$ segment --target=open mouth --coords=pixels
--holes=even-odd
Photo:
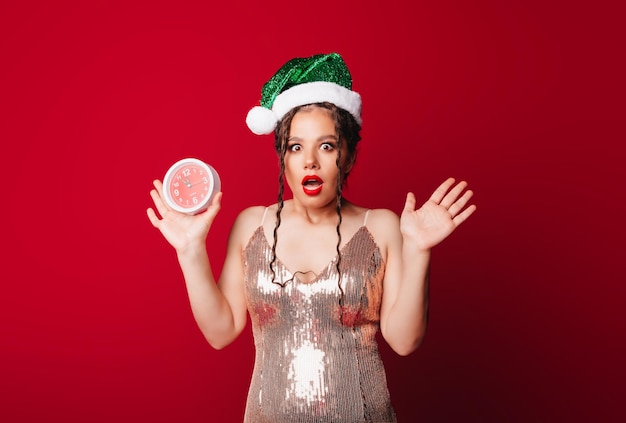
[[[310,195],[315,195],[319,193],[322,189],[323,184],[323,180],[319,177],[315,175],[308,175],[303,178],[302,183],[303,190],[305,194]]]

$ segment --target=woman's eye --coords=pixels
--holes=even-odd
[[[328,143],[324,143],[321,145],[321,149],[326,151],[330,151],[334,150],[335,146],[332,144]]]
[[[293,152],[299,151],[301,150],[301,146],[298,144],[293,144],[289,146],[288,149]]]

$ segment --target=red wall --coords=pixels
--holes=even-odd
[[[289,58],[336,50],[345,57],[364,102],[361,152],[346,196],[362,205],[400,210],[407,190],[414,190],[422,201],[448,175],[469,180],[476,193],[477,213],[433,254],[430,327],[423,347],[405,359],[383,348],[392,397],[401,421],[463,422],[616,421],[626,418],[618,401],[625,389],[625,276],[617,257],[623,255],[625,200],[622,144],[625,139],[623,11],[600,1],[583,7],[566,1],[407,1],[377,2],[321,0],[312,5],[293,2],[193,2],[118,1],[4,2],[0,6],[0,131],[3,184],[0,286],[0,420],[8,422],[62,421],[67,422],[240,422],[254,353],[249,330],[225,351],[212,351],[194,324],[174,252],[145,218],[152,178],[162,178],[169,164],[187,155],[204,159],[216,168],[223,179],[223,208],[210,235],[209,246],[216,273],[221,267],[228,228],[242,207],[275,202],[277,168],[270,138],[253,136],[243,123],[247,110],[259,101],[261,85]]]

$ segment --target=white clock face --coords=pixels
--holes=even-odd
[[[220,181],[217,172],[209,165],[197,159],[187,158],[179,161],[172,165],[166,174],[163,184],[164,199],[168,206],[177,211],[189,214],[197,214],[207,209],[215,193],[219,192],[220,188]]]

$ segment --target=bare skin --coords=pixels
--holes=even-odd
[[[367,225],[386,263],[381,311],[381,333],[386,341],[398,354],[407,355],[419,347],[426,329],[428,305],[428,272],[431,249],[447,237],[476,210],[476,205],[468,205],[472,192],[465,183],[449,178],[441,184],[421,207],[416,208],[415,195],[407,193],[404,209],[400,217],[387,209],[373,209],[368,216]],[[293,199],[285,201],[278,233],[277,258],[291,271],[311,272],[303,274],[304,282],[312,280],[336,255],[338,217],[336,213],[337,145],[334,123],[325,109],[315,107],[297,112],[292,121],[285,162],[285,177],[293,195]],[[241,254],[252,234],[261,223],[265,207],[257,206],[243,210],[233,225],[228,241],[226,257],[219,280],[215,281],[206,249],[206,238],[220,207],[222,195],[218,193],[207,211],[196,216],[188,216],[169,209],[162,200],[162,183],[156,180],[151,194],[155,207],[147,210],[149,220],[175,249],[185,280],[193,314],[199,327],[209,343],[215,348],[220,349],[231,343],[246,326],[246,307],[244,291],[244,270]],[[366,209],[344,200],[342,204],[342,245],[349,241],[363,223]],[[265,235],[271,244],[276,206],[272,205],[263,224]],[[342,171],[347,171],[352,164],[344,162]]]

